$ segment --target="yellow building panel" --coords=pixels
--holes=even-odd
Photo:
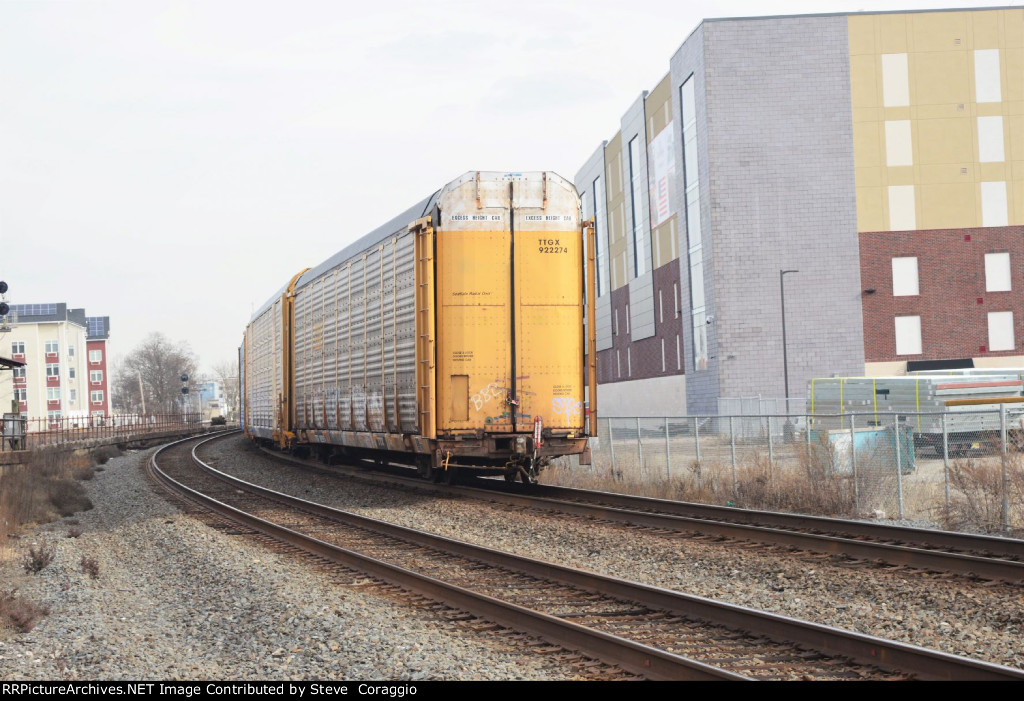
[[[1024,49],[1018,48],[1001,50],[1002,88],[1002,95],[1004,102],[1024,101]]]
[[[884,110],[880,107],[875,108],[867,108],[853,109],[852,114],[854,123],[863,122],[876,122],[884,119]]]
[[[968,22],[969,12],[935,12],[933,13],[917,13],[906,15],[909,22],[912,46],[908,50],[916,52],[940,52],[952,50],[966,50],[970,34]]]
[[[1003,22],[1004,11],[997,11],[974,12],[970,14],[970,34],[971,42],[968,48],[975,49],[982,49],[997,48],[1003,43],[1000,39],[1000,26]]]
[[[976,227],[980,225],[980,212],[975,183],[965,183],[961,184],[937,184],[921,185],[917,187],[919,205],[917,229],[958,228]]]
[[[1011,166],[1007,163],[982,163],[978,165],[979,181],[1009,181],[1011,178]]]
[[[849,51],[851,57],[867,54],[873,58],[876,53],[876,15],[851,15],[848,19],[848,31]]]
[[[885,161],[883,151],[883,140],[880,122],[870,122],[866,123],[853,123],[853,142],[855,163],[858,167],[869,168],[881,166]]]
[[[648,95],[645,101],[645,115],[647,119],[647,139],[648,143],[656,137],[671,119],[671,74],[667,74]]]
[[[907,15],[897,14],[890,15],[876,15],[872,18],[876,21],[877,31],[877,36],[879,40],[878,49],[880,53],[907,53],[910,48],[908,37]]]
[[[1003,40],[1007,48],[1014,47],[1024,47],[1024,8],[1001,11],[1001,17],[1003,24]]]
[[[856,122],[857,110],[862,109],[879,108],[882,104],[881,79],[879,57],[873,55],[855,55],[850,57],[851,87],[852,104]]]
[[[1005,107],[1003,102],[994,102],[992,103],[977,103],[972,105],[974,116],[1002,116],[1005,112]]]
[[[903,106],[901,107],[885,107],[883,110],[883,119],[887,121],[906,120],[911,119],[914,114],[912,106]]]
[[[917,167],[917,179],[922,184],[951,184],[972,183],[977,181],[976,176],[977,164],[962,165],[958,163],[945,163],[947,164],[924,165]]]
[[[966,118],[971,116],[968,103],[946,103],[935,105],[915,105],[910,108],[911,114],[911,119],[917,120],[930,119]]]
[[[973,120],[965,116],[960,118],[934,119],[921,119],[916,121],[917,141],[916,162],[923,165],[942,164],[966,164],[975,162],[974,140],[975,141]]]
[[[914,185],[917,180],[917,173],[914,166],[901,166],[899,167],[889,167],[884,170],[885,185]]]
[[[1008,160],[1015,161],[1024,161],[1024,114],[1016,114],[1016,115],[1004,117],[1004,122],[1007,127],[1008,138],[1004,143],[1004,149]],[[1020,171],[1015,171],[1015,176],[1018,177],[1024,176]]]
[[[855,170],[855,181],[857,187],[870,187],[881,186],[885,184],[884,177],[884,169],[881,167],[857,167]]]
[[[884,207],[885,188],[878,186],[864,187],[858,186],[856,190],[857,210],[857,225],[859,231],[883,231],[888,229]]]
[[[910,58],[911,92],[912,102],[919,105],[954,103],[966,104],[973,101],[973,76],[969,53],[961,50],[953,51],[935,51],[924,54],[912,54]]]

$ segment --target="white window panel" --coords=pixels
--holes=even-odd
[[[981,188],[982,216],[982,225],[986,227],[993,226],[1008,226],[1008,207],[1007,186],[1005,181],[980,182]]]
[[[1000,162],[1005,161],[1003,133],[1003,120],[1001,116],[986,116],[977,118],[979,153],[979,162]]]
[[[892,121],[885,121],[885,138],[887,166],[908,166],[913,165],[911,125],[909,120],[896,120]]]
[[[909,106],[908,58],[906,53],[898,54],[882,54],[883,102],[885,107]]]
[[[998,49],[974,50],[976,102],[982,103],[1001,102],[1001,94],[1000,58]]]
[[[892,259],[893,291],[893,296],[914,296],[919,294],[918,259],[914,257],[899,257]]]
[[[1009,351],[1015,349],[1013,319],[1013,312],[1005,311],[1007,312],[990,312],[988,315],[988,325],[989,343],[988,350],[993,351]]]
[[[895,317],[895,327],[896,355],[918,355],[922,353],[921,329],[920,316],[905,316],[903,317]]]
[[[1007,252],[985,254],[986,292],[1005,291],[1011,291],[1011,280],[1010,254]]]
[[[915,194],[913,185],[903,185],[899,186],[889,186],[888,190],[889,200],[889,206],[890,230],[916,230]]]

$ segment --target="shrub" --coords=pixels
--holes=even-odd
[[[93,579],[97,579],[99,575],[99,564],[97,560],[83,555],[80,561],[80,565],[82,572],[88,575]]]
[[[110,445],[106,446],[100,446],[92,451],[92,460],[98,465],[105,465],[111,458],[120,456],[123,454],[116,445]]]
[[[30,546],[28,554],[23,562],[23,566],[26,572],[31,573],[38,573],[51,564],[55,556],[53,549],[42,543],[37,550],[34,546]]]
[[[29,601],[17,597],[17,590],[8,590],[0,592],[0,618],[5,619],[21,632],[28,632],[33,629],[38,618],[50,613],[49,607],[39,606]]]
[[[226,417],[222,416],[215,416],[211,418],[210,423],[211,426],[227,426],[227,421]]]

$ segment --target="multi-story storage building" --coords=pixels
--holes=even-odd
[[[599,278],[596,324],[602,407],[621,415],[711,413],[725,397],[802,397],[812,376],[904,373],[910,363],[1024,366],[1024,153],[1024,7],[995,9],[817,15],[704,20],[670,60],[668,75],[627,109],[616,134],[600,145],[575,176],[587,216],[596,217]]]
[[[94,348],[90,347],[90,325],[83,309],[68,309],[65,303],[51,304],[14,304],[4,322],[5,332],[2,337],[5,354],[9,351],[11,359],[25,363],[25,367],[13,369],[10,386],[4,382],[0,402],[7,411],[14,410],[26,418],[40,419],[81,418],[109,415],[109,399],[106,388],[105,355],[105,336],[102,350],[103,366],[102,377],[95,376],[96,366],[92,361]],[[109,324],[104,320],[102,333],[107,335]],[[102,387],[95,385],[93,380],[101,380]]]

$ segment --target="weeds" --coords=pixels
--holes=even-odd
[[[949,468],[951,498],[944,525],[948,528],[958,528],[971,527],[991,532],[1004,532],[1004,519],[1019,522],[1024,516],[1020,513],[1024,505],[1024,455],[1014,454],[1005,460],[969,458],[951,461]],[[1004,515],[1004,489],[1006,493],[1006,504],[1011,513]]]
[[[49,607],[37,605],[30,601],[18,597],[16,588],[11,590],[0,591],[0,620],[6,620],[18,630],[22,632],[29,632],[34,628],[38,619],[50,613]]]
[[[55,551],[44,543],[42,543],[37,550],[34,546],[30,546],[29,551],[23,562],[23,567],[25,571],[31,574],[37,574],[51,564],[55,556]]]
[[[92,477],[92,468],[81,464],[80,457],[70,453],[53,450],[38,450],[33,452],[27,465],[8,467],[0,476],[0,538],[15,532],[25,524],[46,522],[93,508],[92,504],[86,495],[84,486],[74,478],[88,479]]]
[[[99,564],[97,560],[83,555],[80,560],[81,571],[92,579],[97,579],[99,576]]]

